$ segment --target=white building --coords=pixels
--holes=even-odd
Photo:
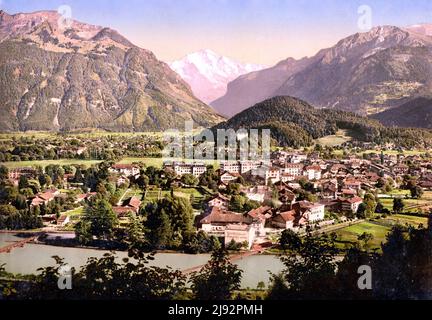
[[[307,160],[307,155],[305,154],[294,154],[290,156],[290,162],[293,163],[297,164],[303,162]]]
[[[225,240],[224,241],[226,247],[229,243],[233,241],[237,243],[247,243],[247,248],[250,249],[255,241],[256,231],[254,227],[250,225],[242,224],[230,224],[225,227],[224,236]]]
[[[181,176],[188,174],[194,175],[195,177],[199,177],[207,171],[207,168],[205,164],[201,163],[190,163],[192,164],[180,162],[174,162],[172,166],[173,169],[176,174],[176,175]]]
[[[304,171],[303,174],[303,175],[307,177],[308,180],[320,180],[321,178],[321,167],[317,165],[313,165],[311,166],[307,166]]]
[[[284,167],[281,170],[282,174],[284,174],[294,176],[301,176],[303,171],[303,165],[298,163],[286,163]]]
[[[140,170],[138,166],[131,165],[125,164],[114,164],[109,170],[110,172],[124,175],[128,177],[130,176],[134,176],[140,173]]]

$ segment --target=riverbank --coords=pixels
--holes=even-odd
[[[51,267],[55,265],[55,261],[52,257],[57,256],[63,259],[65,263],[78,269],[86,264],[89,258],[101,258],[107,253],[112,251],[84,248],[62,247],[29,243],[23,247],[16,248],[9,253],[0,253],[0,265],[5,264],[6,272],[23,275],[38,274],[40,268]],[[249,256],[241,257],[237,260],[233,261],[243,271],[242,288],[256,288],[259,281],[263,281],[267,286],[270,282],[270,273],[278,273],[284,269],[283,265],[277,256],[273,255],[259,254]],[[174,252],[168,253],[159,253],[155,254],[154,260],[149,261],[149,266],[166,267],[182,271],[201,266],[206,264],[210,258],[210,254],[190,254]],[[123,259],[128,257],[127,252],[115,251],[116,261],[121,264]],[[0,233],[0,242],[7,241],[17,240],[12,234]]]

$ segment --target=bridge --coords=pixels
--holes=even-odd
[[[25,244],[33,241],[38,238],[38,235],[37,235],[25,239],[21,241],[14,242],[8,245],[1,248],[0,249],[0,253],[10,253],[14,248],[23,247],[24,247]]]

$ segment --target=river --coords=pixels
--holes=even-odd
[[[33,244],[27,244],[22,248],[15,248],[9,253],[0,253],[0,264],[6,264],[5,269],[9,272],[17,274],[28,274],[37,273],[37,269],[41,267],[53,266],[55,263],[52,256],[58,256],[62,258],[71,266],[78,268],[86,263],[89,257],[101,257],[108,251],[90,249],[61,247]],[[276,273],[282,270],[283,266],[279,259],[273,255],[253,255],[234,261],[243,271],[242,288],[256,288],[259,281],[262,281],[268,285],[270,276],[269,271]],[[204,264],[207,262],[210,256],[207,254],[201,254],[195,255],[176,253],[159,253],[155,257],[155,259],[148,264],[164,267],[168,266],[174,269],[183,270]],[[4,246],[20,239],[12,234],[0,233],[0,247]],[[120,263],[122,258],[127,257],[127,252],[116,252]]]

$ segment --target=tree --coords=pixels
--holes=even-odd
[[[240,195],[233,195],[230,200],[229,205],[229,209],[235,212],[243,212],[243,208],[246,202],[246,198]]]
[[[18,213],[18,210],[13,206],[8,204],[6,205],[0,205],[0,215],[7,216],[11,216]]]
[[[241,185],[238,183],[229,183],[226,190],[229,195],[239,195],[241,191]]]
[[[140,188],[144,189],[148,187],[150,181],[149,177],[144,174],[142,174],[137,178],[136,183]]]
[[[169,217],[165,211],[161,207],[161,202],[155,203],[149,203],[144,209],[146,217],[145,226],[146,230],[148,230],[147,237],[150,243],[153,247],[157,249],[161,249],[169,246],[172,236],[172,232],[171,223]]]
[[[364,248],[368,248],[369,244],[369,242],[373,240],[374,238],[373,234],[365,232],[362,233],[362,234],[357,237],[358,241],[362,241],[364,246]]]
[[[404,209],[405,205],[404,201],[400,198],[395,198],[393,201],[393,212],[396,213],[401,213]]]
[[[72,276],[73,290],[59,290],[58,281],[62,275],[61,268],[66,265],[60,257],[55,256],[56,266],[43,268],[28,287],[21,289],[20,295],[29,298],[40,300],[56,300],[60,299],[71,300],[83,299],[88,300],[173,300],[184,298],[186,277],[178,270],[149,266],[149,261],[155,258],[151,255],[136,255],[131,250],[128,255],[135,260],[131,261],[127,258],[118,263],[115,254],[107,253],[101,258],[90,258],[85,265],[78,270],[72,269]]]
[[[52,184],[52,181],[50,176],[46,174],[41,174],[38,176],[38,180],[41,186],[48,186]]]
[[[199,182],[198,178],[191,174],[186,174],[181,177],[181,182],[186,185],[189,186],[196,186],[198,183]]]
[[[148,248],[148,243],[145,237],[145,230],[142,222],[140,218],[135,216],[134,214],[129,214],[129,222],[126,228],[126,234],[125,241],[129,246],[129,250],[135,249],[139,251]]]
[[[0,181],[7,180],[9,176],[9,171],[7,167],[3,165],[0,165]]]
[[[365,213],[366,217],[371,217],[374,215],[376,208],[377,204],[375,200],[375,196],[373,194],[369,193],[367,193],[364,198],[363,204],[364,202],[365,206]]]
[[[423,197],[424,192],[422,188],[420,186],[416,185],[410,189],[411,197],[415,199],[419,199]]]
[[[102,199],[103,200],[97,200],[90,205],[87,209],[86,214],[83,219],[90,223],[90,230],[91,234],[99,238],[106,239],[110,239],[113,235],[114,229],[118,223],[118,219],[111,206],[106,200]]]
[[[25,175],[21,175],[19,179],[18,189],[20,190],[21,189],[27,188],[29,186],[27,177]]]
[[[282,231],[281,236],[279,240],[279,243],[283,250],[291,249],[293,250],[297,250],[299,249],[301,244],[301,240],[297,233],[290,229],[287,229]]]
[[[366,207],[365,203],[361,203],[358,207],[357,212],[356,214],[358,218],[362,219],[366,218]],[[350,217],[349,215],[348,217]]]
[[[296,245],[286,251],[280,258],[285,267],[282,272],[283,280],[282,284],[280,278],[274,275],[272,276],[273,281],[280,281],[270,286],[269,296],[275,299],[321,299],[324,297],[330,298],[332,293],[336,290],[335,276],[337,264],[335,258],[338,251],[335,245],[335,234],[330,235],[313,236],[309,231],[305,237],[299,240],[294,237]],[[273,291],[273,287],[278,291]]]
[[[259,281],[257,285],[257,289],[260,290],[264,290],[266,286],[264,282],[263,281]]]
[[[81,220],[75,226],[75,232],[76,238],[78,242],[85,245],[89,243],[93,240],[93,236],[91,232],[91,224],[89,221]]]
[[[198,272],[193,273],[191,277],[192,289],[195,298],[201,300],[227,300],[231,298],[234,290],[239,290],[242,276],[242,271],[237,267],[239,266],[233,264],[229,261],[228,254],[224,249],[218,249],[213,252],[210,261]]]

